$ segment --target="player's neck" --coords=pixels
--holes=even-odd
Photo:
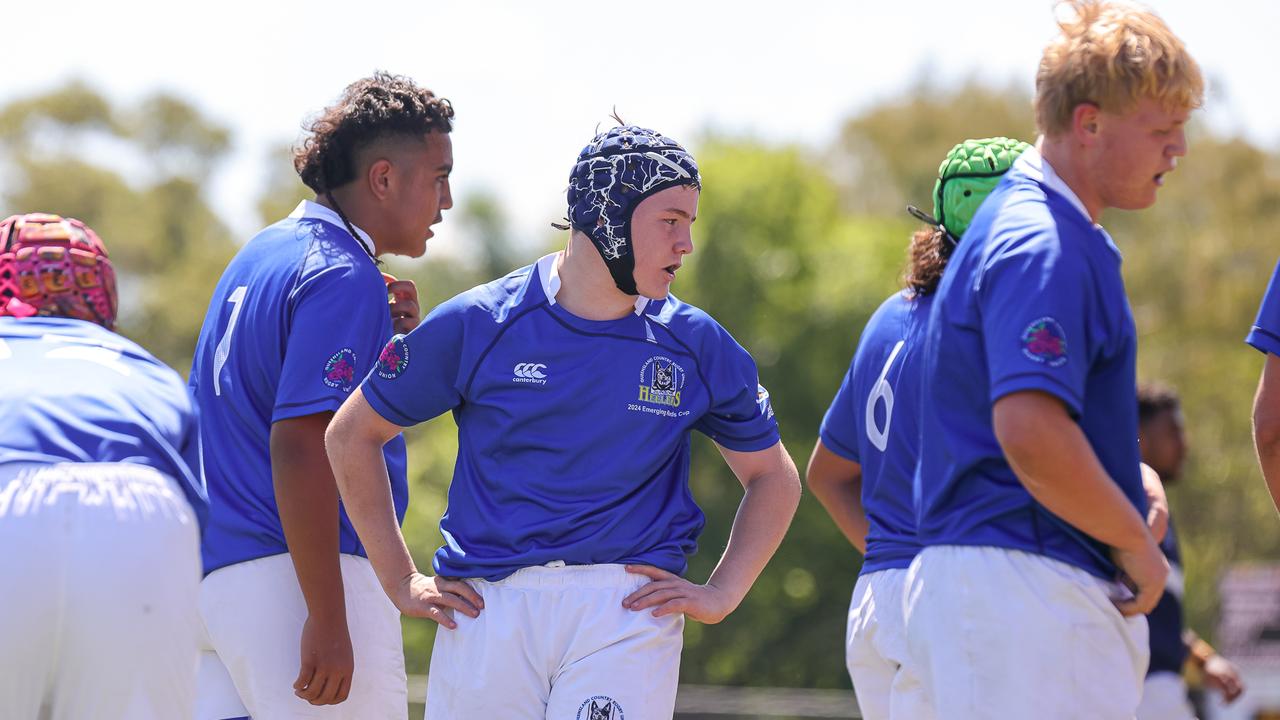
[[[617,288],[607,267],[597,251],[585,237],[574,232],[566,249],[557,259],[559,266],[560,288],[555,299],[563,308],[574,315],[587,320],[612,320],[624,317],[635,310],[635,297],[622,292]]]
[[[380,256],[387,250],[379,244],[380,226],[377,221],[379,213],[370,211],[368,204],[357,193],[349,192],[346,187],[329,192],[318,194],[314,200],[318,204],[333,210],[341,216],[345,216],[348,222],[366,233],[373,243],[374,247],[373,255]]]
[[[1048,163],[1061,180],[1074,192],[1084,206],[1093,222],[1098,224],[1102,212],[1105,208],[1090,175],[1083,148],[1076,146],[1068,134],[1056,137],[1040,137],[1037,147],[1044,161]]]

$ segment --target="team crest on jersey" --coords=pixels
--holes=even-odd
[[[350,348],[344,348],[330,356],[324,368],[323,381],[329,387],[338,389],[344,392],[349,392],[354,385],[356,358],[354,351]]]
[[[1046,316],[1033,321],[1024,331],[1021,337],[1023,354],[1030,359],[1054,367],[1059,367],[1067,362],[1067,343],[1064,330],[1054,318]]]
[[[638,398],[640,402],[674,408],[678,408],[681,403],[681,393],[684,387],[686,375],[684,369],[668,357],[662,356],[654,356],[644,363],[641,371]]]
[[[384,347],[379,356],[376,366],[376,374],[385,379],[395,379],[406,369],[409,362],[409,348],[403,336],[397,335]]]
[[[623,711],[619,703],[607,696],[592,696],[580,705],[577,715],[575,720],[624,720]]]

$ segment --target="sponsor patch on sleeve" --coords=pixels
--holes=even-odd
[[[774,413],[771,403],[770,393],[763,385],[758,383],[757,398],[757,402],[762,416],[767,419],[772,418]]]
[[[409,364],[409,348],[402,335],[397,335],[384,347],[379,356],[376,366],[376,372],[379,377],[386,379],[394,379],[403,373]]]
[[[1059,367],[1067,362],[1067,342],[1063,328],[1053,317],[1046,316],[1038,319],[1029,324],[1021,335],[1022,352],[1027,358],[1050,367]]]
[[[332,388],[338,389],[343,392],[350,392],[354,385],[356,358],[355,352],[350,348],[344,348],[331,355],[324,366],[323,379],[324,384]]]

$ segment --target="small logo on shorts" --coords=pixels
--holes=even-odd
[[[395,379],[406,369],[409,361],[409,349],[403,336],[397,335],[381,351],[376,367],[377,375],[385,379]]]
[[[593,696],[582,703],[577,713],[576,720],[623,720],[624,716],[621,706],[609,696]]]
[[[1064,331],[1060,324],[1052,317],[1042,317],[1032,322],[1024,331],[1021,337],[1023,355],[1032,360],[1055,368],[1067,363],[1067,344]]]
[[[547,376],[545,372],[547,365],[540,363],[519,363],[513,367],[513,382],[545,385]]]
[[[344,392],[348,392],[352,389],[354,382],[356,356],[352,348],[343,348],[329,358],[324,368],[323,381],[329,387],[338,389]]]

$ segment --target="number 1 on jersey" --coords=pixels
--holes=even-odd
[[[233,306],[226,330],[216,346],[213,364],[213,385],[216,397],[221,395],[220,374],[228,359],[230,350],[231,338],[245,297],[247,293],[247,286],[243,285],[237,287],[230,295],[226,301]]]
[[[892,387],[887,380],[887,375],[892,364],[903,347],[905,340],[899,340],[886,361],[881,373],[868,398],[865,411],[865,426],[867,435],[872,444],[882,452],[886,450],[889,431],[891,425],[894,400],[894,395]],[[883,430],[878,426],[875,417],[875,409],[877,402],[882,397],[885,405],[885,417]]]

